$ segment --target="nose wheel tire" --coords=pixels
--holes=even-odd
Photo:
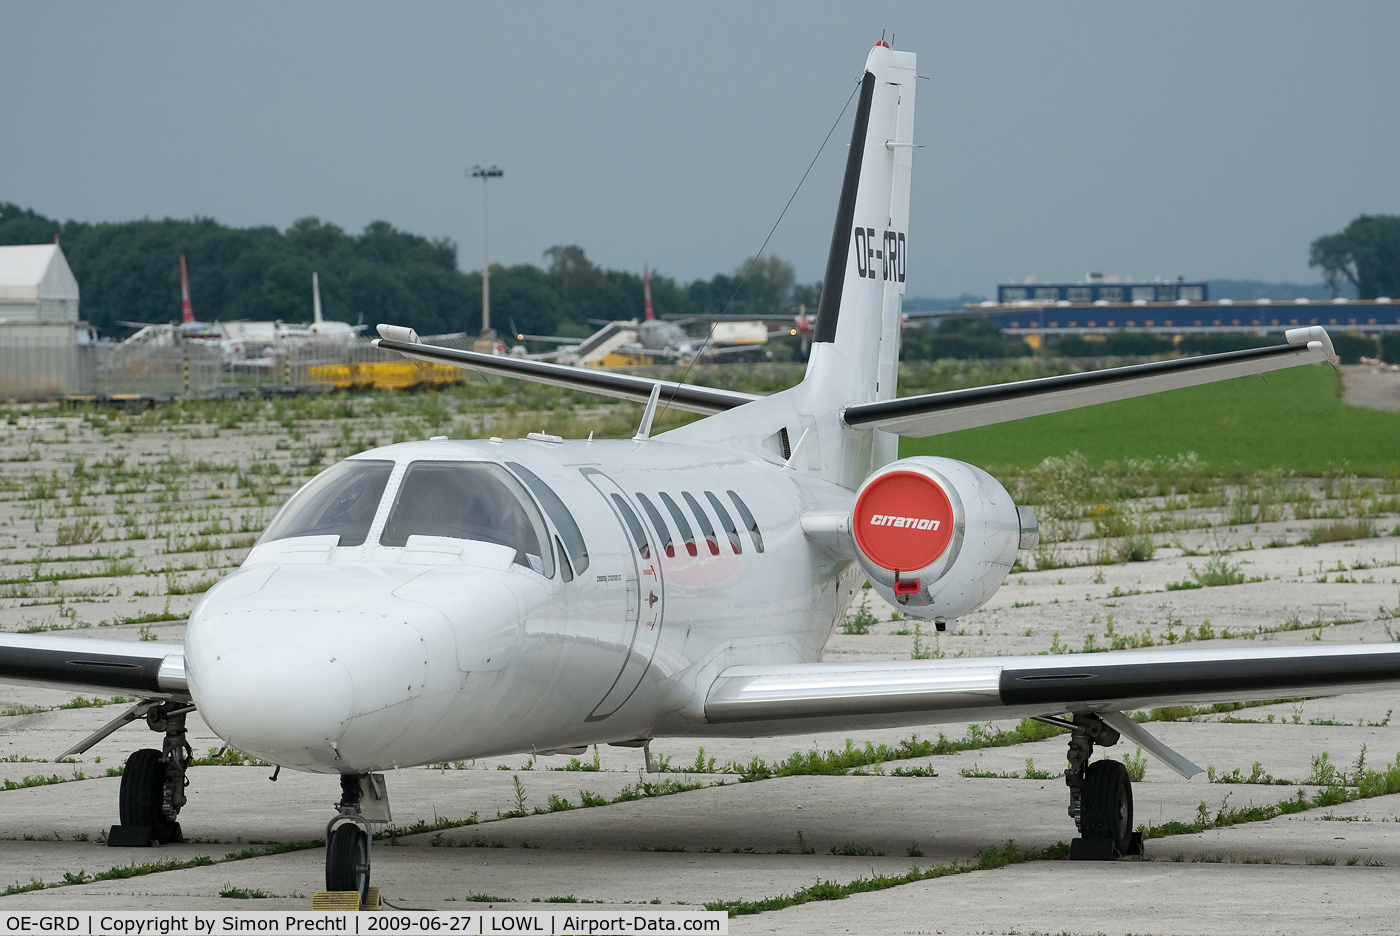
[[[1089,764],[1085,772],[1082,791],[1082,834],[1085,839],[1111,840],[1118,854],[1130,854],[1133,826],[1133,801],[1130,781],[1125,766],[1118,761],[1102,760]]]
[[[326,863],[326,890],[331,891],[359,891],[360,905],[364,906],[370,883],[370,873],[368,839],[364,829],[356,823],[346,822],[334,827],[327,844]]]
[[[121,782],[119,796],[119,815],[122,826],[148,827],[155,841],[163,844],[181,841],[180,824],[166,815],[164,808],[165,789],[167,773],[163,752],[155,749],[141,749],[132,753],[127,760]]]

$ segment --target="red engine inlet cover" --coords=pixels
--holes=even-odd
[[[952,538],[954,518],[951,502],[942,487],[929,476],[914,472],[896,470],[881,476],[868,485],[858,498],[854,510],[854,536],[863,554],[878,566],[894,571],[915,571],[930,565],[946,550]]]

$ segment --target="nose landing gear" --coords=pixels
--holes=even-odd
[[[388,805],[382,774],[341,774],[341,799],[337,805],[338,813],[326,826],[326,891],[358,894],[358,909],[377,909],[369,905],[376,902],[370,886],[372,830],[371,821],[390,821]],[[366,792],[371,799],[366,802]]]
[[[1074,714],[1071,719],[1043,718],[1038,720],[1069,729],[1071,733],[1065,779],[1070,792],[1069,812],[1082,836],[1070,842],[1070,859],[1075,860],[1111,860],[1124,856],[1143,854],[1142,835],[1133,828],[1133,801],[1130,780],[1123,763],[1107,760],[1089,763],[1095,744],[1106,747],[1116,744],[1121,735],[1096,714]]]

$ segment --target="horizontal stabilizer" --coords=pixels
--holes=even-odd
[[[847,425],[859,429],[878,429],[914,437],[929,436],[1203,384],[1305,364],[1336,362],[1330,339],[1320,326],[1289,330],[1288,344],[1056,376],[851,405],[842,414]]]
[[[410,359],[459,367],[491,375],[509,377],[643,403],[647,402],[654,387],[659,386],[661,406],[707,415],[726,411],[758,399],[756,395],[588,368],[571,366],[382,338],[372,342],[375,346],[399,353]]]

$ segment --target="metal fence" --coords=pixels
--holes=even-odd
[[[74,396],[148,398],[221,396],[262,389],[348,388],[369,387],[397,389],[460,382],[466,373],[455,368],[416,364],[395,353],[373,348],[366,339],[349,343],[311,342],[271,346],[260,356],[236,355],[215,343],[189,341],[169,346],[113,344],[59,345],[50,342],[0,339],[0,400],[31,401],[62,399]]]

